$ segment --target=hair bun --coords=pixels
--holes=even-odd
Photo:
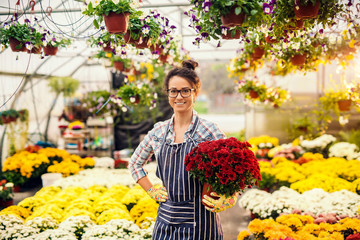
[[[186,60],[182,62],[182,67],[185,68],[193,70],[197,69],[195,68],[198,67],[198,63],[196,61],[192,60]]]

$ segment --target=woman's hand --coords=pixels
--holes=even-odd
[[[209,196],[205,195],[204,196],[202,202],[209,206],[211,207],[209,207],[205,206],[206,209],[212,212],[220,212],[225,210],[234,206],[237,201],[238,195],[237,193],[236,193],[226,199],[225,195],[218,195],[214,192],[211,192],[210,195],[215,197],[219,197],[219,199],[215,199]]]
[[[156,201],[162,202],[166,202],[167,198],[168,200],[168,195],[164,186],[153,186],[149,188],[147,192],[150,196],[150,197]]]

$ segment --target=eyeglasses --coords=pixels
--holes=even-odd
[[[174,88],[170,89],[168,89],[167,92],[168,96],[172,98],[176,98],[180,92],[180,95],[184,98],[190,97],[191,96],[191,92],[195,89],[185,88],[184,88],[180,90],[178,90]]]

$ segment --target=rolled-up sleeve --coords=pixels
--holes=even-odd
[[[151,130],[145,137],[143,140],[136,149],[132,156],[128,167],[135,181],[138,182],[138,180],[146,176],[147,174],[143,167],[143,166],[153,154],[152,140],[153,130]]]

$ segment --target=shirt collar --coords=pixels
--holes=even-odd
[[[185,133],[185,134],[190,132],[194,127],[195,122],[196,118],[198,115],[198,113],[194,110],[193,109],[193,114],[191,122],[186,132]],[[174,134],[174,114],[173,114],[170,120],[170,124],[169,131]]]

